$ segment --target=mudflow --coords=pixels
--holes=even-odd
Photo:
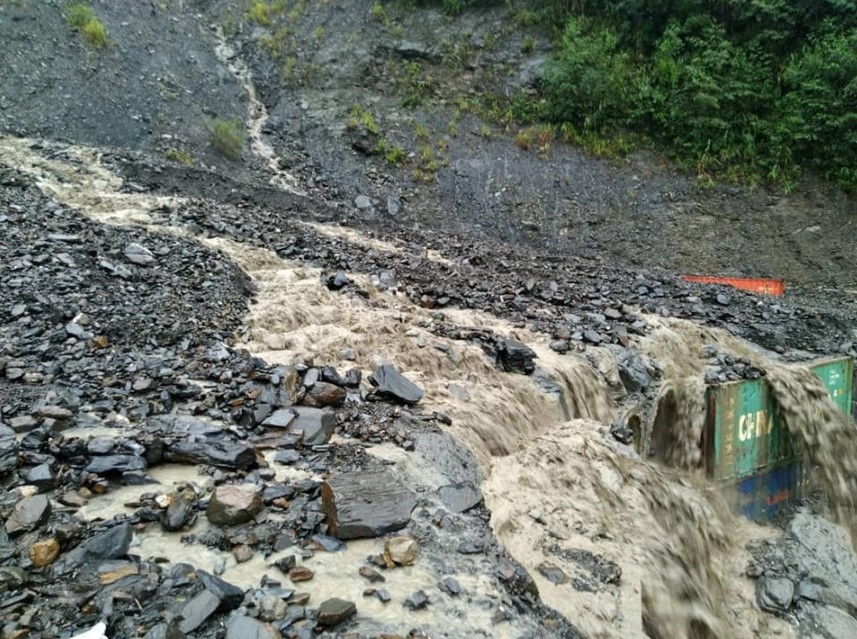
[[[857,559],[852,553],[857,472],[857,432],[809,371],[735,336],[758,324],[760,301],[718,291],[712,304],[735,312],[699,310],[705,292],[670,280],[643,283],[636,274],[610,271],[628,303],[590,285],[602,276],[593,267],[563,300],[548,263],[531,286],[531,256],[500,248],[503,274],[473,258],[497,246],[428,240],[417,232],[334,226],[309,214],[220,197],[214,182],[210,198],[164,194],[186,174],[158,165],[164,183],[145,188],[119,172],[148,171],[153,160],[40,139],[1,137],[0,223],[22,229],[15,243],[3,240],[0,369],[0,479],[7,490],[0,504],[6,532],[0,535],[0,604],[4,637],[282,637],[347,636],[717,639],[796,636],[841,639],[857,637]],[[754,523],[734,516],[701,467],[706,384],[748,378],[765,374],[789,432],[801,441],[812,466],[813,498],[775,524]],[[269,108],[257,95],[251,62],[217,30],[212,53],[247,98],[246,123],[258,180],[241,188],[274,189],[312,210],[312,181],[289,173],[269,140]],[[336,491],[336,517],[349,512],[365,538],[338,540],[328,495]],[[167,281],[186,298],[204,288],[215,303],[194,308],[157,297]],[[496,275],[505,307],[476,301],[475,289]],[[809,340],[801,309],[777,306],[793,332]],[[368,379],[391,364],[394,391],[376,392]],[[442,303],[444,281],[458,282],[457,305]],[[323,414],[331,420],[295,430],[293,421]],[[243,277],[247,287],[229,298],[223,290]],[[169,335],[154,318],[176,313]],[[676,314],[694,319],[674,319],[662,296],[673,294]],[[132,320],[144,336],[122,333]],[[136,303],[154,315],[141,323]]]

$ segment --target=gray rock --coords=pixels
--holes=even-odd
[[[6,426],[0,424],[0,477],[16,469],[17,467],[17,455],[18,445],[15,430]]]
[[[212,592],[207,589],[204,589],[185,604],[180,613],[182,620],[179,626],[180,630],[185,633],[190,633],[198,628],[217,610],[221,603],[220,599]]]
[[[202,570],[197,570],[196,575],[198,580],[209,591],[216,595],[220,601],[219,611],[229,611],[239,607],[243,602],[245,594],[241,588],[227,582],[220,578]]]
[[[207,512],[208,519],[212,524],[220,526],[229,526],[242,524],[252,521],[264,508],[262,497],[262,490],[256,486],[249,484],[241,485],[223,485],[216,488],[208,503]]]
[[[823,590],[822,600],[826,604],[848,610],[857,610],[857,555],[853,552],[847,531],[823,518],[806,513],[797,513],[790,523],[788,530],[790,538],[789,552],[793,557],[806,571],[808,580],[827,585]]]
[[[36,496],[25,498],[18,502],[15,506],[5,525],[6,531],[11,535],[28,532],[37,528],[44,524],[50,516],[51,512],[51,508],[50,503],[47,497],[43,495],[36,495]]]
[[[569,342],[566,340],[553,340],[550,344],[550,348],[555,351],[559,353],[566,353],[569,349]]]
[[[761,609],[768,612],[775,613],[784,613],[788,611],[792,604],[795,591],[793,582],[787,578],[769,577],[765,577],[757,583],[757,600]]]
[[[147,466],[145,458],[132,455],[109,455],[93,457],[85,468],[86,472],[101,475],[122,473],[132,471],[144,470]]]
[[[482,500],[481,492],[471,482],[466,482],[456,485],[444,486],[438,489],[439,496],[445,507],[452,512],[457,513],[463,513],[478,505]]]
[[[297,415],[292,430],[304,432],[304,445],[310,446],[327,443],[334,433],[336,424],[336,416],[333,411],[324,409],[300,406],[293,409]]]
[[[9,420],[9,424],[16,433],[26,433],[34,429],[38,424],[38,420],[29,415],[24,415],[20,416],[14,417]]]
[[[239,469],[246,470],[256,466],[256,451],[247,444],[225,441],[195,440],[197,441],[184,440],[169,445],[164,452],[164,460],[181,463],[211,465],[231,469]]]
[[[597,345],[603,342],[604,340],[603,336],[599,333],[590,329],[588,329],[583,332],[583,340],[586,342]]]
[[[652,380],[645,363],[639,355],[631,351],[626,350],[617,358],[617,362],[620,378],[626,390],[630,393],[644,392],[652,385]]]
[[[280,639],[281,635],[279,631],[270,625],[244,615],[235,615],[230,617],[226,627],[226,635],[225,639]]]
[[[170,503],[162,515],[161,520],[161,524],[164,530],[172,532],[179,531],[196,520],[195,514],[196,498],[192,491],[188,490],[178,494],[171,495]]]
[[[376,368],[374,372],[370,375],[369,380],[376,388],[376,393],[393,398],[407,404],[415,404],[421,400],[424,394],[422,390],[406,378],[391,365],[385,364]]]
[[[363,195],[358,195],[354,201],[354,205],[360,210],[364,210],[370,208],[372,205],[371,199],[367,196]]]
[[[129,243],[124,250],[124,255],[128,261],[141,266],[148,266],[155,262],[155,257],[148,249],[137,243]]]
[[[27,583],[27,573],[22,569],[16,566],[0,566],[0,594],[20,589]]]
[[[420,610],[426,608],[430,602],[426,593],[422,590],[418,590],[404,600],[402,605],[411,610]]]
[[[341,540],[376,537],[403,529],[409,523],[411,514],[417,502],[417,497],[390,469],[381,469],[339,473],[332,476],[321,486],[322,506],[326,516],[329,534]]]
[[[284,450],[277,451],[274,457],[274,462],[279,464],[290,465],[295,463],[301,459],[301,456],[299,452],[293,449],[286,449]]]
[[[41,492],[53,488],[56,482],[56,476],[52,468],[49,464],[45,463],[32,468],[23,473],[23,478],[26,483],[36,486]]]
[[[56,564],[58,571],[63,572],[77,567],[81,564],[91,562],[126,558],[133,534],[133,529],[130,523],[125,522],[104,532],[100,533],[85,541],[61,558]]]
[[[395,217],[399,214],[401,207],[401,202],[398,197],[391,195],[387,197],[387,211],[388,215]]]
[[[535,365],[534,360],[536,356],[535,352],[529,347],[517,340],[507,339],[500,342],[497,347],[497,363],[498,367],[507,372],[516,372],[528,375],[535,371]]]
[[[179,629],[177,620],[173,620],[170,624],[162,623],[156,625],[150,629],[145,636],[144,639],[186,639],[186,635]]]
[[[809,613],[810,625],[822,635],[826,639],[854,639],[857,635],[857,619],[840,609],[828,606],[814,606]]]
[[[438,583],[438,588],[442,591],[454,597],[460,595],[463,591],[463,589],[458,581],[453,577],[446,577]]]
[[[262,422],[262,426],[273,428],[290,428],[294,422],[296,417],[295,412],[291,409],[278,409],[266,419]]]
[[[357,611],[355,603],[336,598],[332,598],[323,602],[319,607],[317,613],[317,620],[320,625],[329,627],[337,625],[347,620],[356,614]]]
[[[542,562],[537,568],[539,573],[552,583],[559,585],[564,584],[568,582],[568,578],[562,569],[555,565],[547,562]]]
[[[380,601],[385,604],[390,602],[392,598],[391,595],[387,589],[379,589],[375,594]]]

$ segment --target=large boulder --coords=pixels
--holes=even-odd
[[[321,486],[322,506],[327,518],[328,532],[331,536],[344,540],[360,538],[372,538],[400,530],[409,524],[412,511],[417,503],[417,497],[390,469],[377,469],[340,473],[332,476]]]

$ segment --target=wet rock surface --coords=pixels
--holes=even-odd
[[[757,599],[761,608],[775,614],[799,620],[800,637],[823,637],[833,639],[845,639],[857,624],[857,558],[851,550],[851,540],[846,530],[805,509],[796,514],[789,522],[782,541],[753,547],[754,562],[748,567],[748,574],[757,579]]]

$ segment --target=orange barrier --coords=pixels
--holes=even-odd
[[[780,296],[784,294],[784,281],[779,279],[736,278],[732,277],[690,276],[683,276],[684,280],[689,282],[705,284],[714,284],[727,285],[739,289],[752,292]]]

